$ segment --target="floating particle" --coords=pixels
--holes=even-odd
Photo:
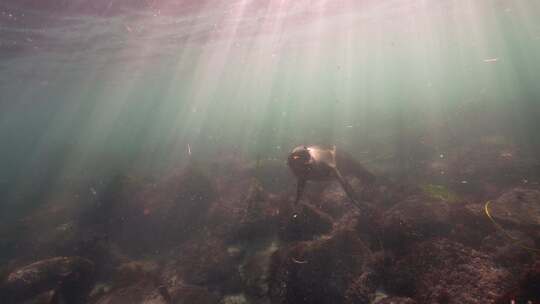
[[[500,152],[500,157],[504,158],[505,159],[511,159],[513,156],[514,155],[510,152],[502,152],[501,154]]]
[[[308,263],[307,261],[303,260],[299,260],[293,257],[292,256],[292,261],[295,263],[300,264],[304,264]]]
[[[489,58],[482,60],[486,63],[493,63],[498,62],[499,59],[497,58]]]

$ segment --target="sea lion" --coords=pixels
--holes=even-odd
[[[18,303],[31,299],[47,291],[54,291],[49,303],[86,303],[86,298],[90,290],[93,283],[94,264],[90,261],[81,257],[55,257],[36,262],[20,268],[10,273],[2,284],[0,284],[0,298],[2,298],[2,302],[7,304]]]
[[[369,207],[361,201],[351,186],[344,178],[342,174],[351,174],[357,177],[365,184],[372,184],[375,180],[375,176],[356,161],[348,154],[341,151],[337,151],[335,146],[328,148],[317,146],[298,146],[290,153],[287,163],[291,170],[298,180],[295,206],[300,201],[306,185],[307,181],[322,181],[336,179],[340,184],[347,195],[354,205],[362,211],[371,211]]]

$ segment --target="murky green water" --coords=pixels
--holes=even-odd
[[[58,162],[61,170],[106,164],[136,165],[175,162],[185,156],[188,142],[195,153],[218,153],[236,148],[243,153],[261,150],[270,155],[279,155],[298,142],[334,142],[359,150],[372,148],[361,143],[369,140],[390,144],[405,132],[439,132],[438,139],[443,145],[452,135],[460,139],[472,133],[509,132],[526,133],[537,125],[540,36],[539,7],[534,1],[454,1],[443,3],[427,1],[386,1],[381,3],[338,1],[284,1],[215,3],[211,1],[184,14],[167,6],[107,14],[97,9],[89,14],[62,11],[63,6],[57,5],[56,11],[30,10],[7,4],[2,12],[2,96],[1,137],[8,148],[3,150],[2,165],[11,174],[24,170],[36,171],[58,153],[64,154]]]

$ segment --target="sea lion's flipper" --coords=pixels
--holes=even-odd
[[[307,180],[303,178],[298,178],[297,185],[297,192],[295,201],[295,205],[297,205],[300,200],[305,188],[305,186],[307,182]]]
[[[353,189],[352,187],[345,179],[337,169],[335,169],[334,172],[336,178],[351,201],[359,210],[369,216],[373,213],[370,207],[365,204],[360,202],[356,193]]]

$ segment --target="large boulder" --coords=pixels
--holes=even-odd
[[[7,276],[0,286],[2,302],[7,304],[12,303],[19,303],[47,292],[53,290],[60,294],[68,303],[84,303],[90,290],[94,280],[94,264],[89,260],[79,257],[53,257],[55,258],[44,259],[14,270]]]
[[[90,204],[87,199],[80,197],[80,193],[75,189],[67,187],[62,191],[50,196],[43,204],[30,211],[26,216],[19,220],[17,224],[3,231],[10,233],[12,236],[16,236],[17,240],[11,240],[12,244],[17,249],[15,258],[22,260],[25,262],[51,256],[62,255],[70,255],[63,248],[74,248],[80,240],[80,233],[77,221],[81,216],[85,207]]]
[[[94,304],[168,304],[167,302],[159,292],[155,283],[150,280],[141,279],[128,286],[113,289],[100,295],[90,303]]]
[[[345,303],[350,304],[366,304],[371,303],[374,299],[374,292],[377,287],[377,280],[375,276],[372,272],[365,272],[351,282],[345,294]]]
[[[274,254],[271,267],[270,296],[274,303],[309,303],[313,304],[326,303],[344,303],[347,292],[353,282],[363,275],[370,273],[369,267],[371,256],[369,249],[359,238],[354,230],[341,230],[331,235],[317,240],[301,242],[281,249]],[[373,291],[370,286],[376,285],[370,283],[365,286],[364,294],[367,299],[370,295]],[[361,289],[358,285],[363,281],[356,281],[356,290]]]
[[[529,235],[517,230],[504,230],[506,232],[496,231],[486,236],[480,243],[480,250],[489,254],[497,265],[506,269],[515,275],[518,276],[524,272],[527,266],[533,261],[536,243]],[[510,239],[509,236],[511,236],[516,239]]]
[[[520,277],[520,279],[515,282],[510,290],[496,301],[495,304],[516,303],[536,303],[540,302],[540,259],[538,259],[527,268]]]
[[[490,203],[488,207],[491,215],[496,222],[517,228],[533,230],[540,228],[540,191],[535,189],[516,188],[502,194],[500,197]]]
[[[238,276],[238,266],[240,262],[241,255],[233,251],[229,250],[223,240],[214,238],[210,238],[205,240],[191,240],[186,242],[176,249],[174,254],[165,267],[166,269],[163,273],[164,281],[168,280],[173,277],[177,277],[187,284],[192,285],[215,286],[223,286],[227,280],[236,280]]]
[[[219,299],[219,294],[211,291],[207,287],[186,283],[179,272],[174,263],[170,263],[161,268],[154,261],[132,261],[123,264],[118,267],[112,279],[112,286],[107,286],[100,290],[96,287],[90,302],[96,304],[126,304],[130,303],[143,304],[195,303],[208,304],[216,304]]]
[[[417,243],[411,248],[408,253],[398,260],[387,274],[386,289],[392,293],[409,296],[421,303],[459,303],[463,304],[472,303],[490,303],[505,293],[515,278],[506,270],[497,266],[488,255],[449,240],[440,238],[434,238]]]
[[[283,212],[281,218],[281,228],[279,234],[281,239],[287,241],[291,241],[310,240],[316,237],[331,231],[333,227],[333,220],[331,216],[310,205],[304,204],[300,204],[300,212],[296,213],[290,212]]]
[[[175,247],[183,241],[190,238],[204,228],[204,218],[212,203],[217,199],[217,193],[214,183],[196,165],[192,165],[155,183],[146,185],[135,193],[122,198],[110,212],[110,217],[115,219],[114,228],[109,232],[114,240],[131,255],[139,255],[157,252]]]
[[[515,266],[522,265],[523,259],[518,259],[518,255],[527,255],[527,251],[526,247],[537,248],[540,241],[540,191],[534,189],[514,188],[503,193],[496,199],[487,202],[468,204],[465,211],[462,215],[466,215],[462,222],[474,227],[475,231],[470,232],[475,233],[482,232],[481,238],[477,241],[486,251],[491,253],[502,261],[506,260],[510,264],[514,263]]]
[[[382,230],[383,232],[382,238],[384,245],[390,248],[400,250],[417,241],[429,237],[446,235],[450,232],[452,227],[451,218],[452,205],[448,201],[423,195],[416,195],[408,198],[389,209],[384,214]]]
[[[113,283],[115,288],[119,288],[133,285],[140,281],[144,280],[153,281],[158,277],[158,266],[155,262],[151,261],[128,261],[130,262],[123,263],[116,268],[113,277]]]
[[[240,273],[245,293],[258,299],[263,299],[268,296],[269,288],[269,282],[271,271],[272,256],[278,249],[279,244],[277,241],[273,241],[258,250],[247,256],[239,268]]]
[[[285,195],[277,195],[267,191],[258,179],[238,173],[235,179],[231,181],[220,181],[219,192],[219,198],[216,203],[211,206],[205,218],[205,225],[206,229],[212,236],[224,239],[230,242],[236,242],[255,241],[259,239],[264,239],[271,238],[277,233],[281,223],[281,219],[287,211],[289,205]]]
[[[232,235],[233,240],[238,241],[252,241],[258,239],[271,237],[278,232],[280,221],[280,209],[279,202],[276,197],[266,192],[258,180],[253,179],[249,188],[246,196],[241,205],[244,206],[243,213],[233,230]]]
[[[338,182],[318,182],[317,184],[313,183],[307,187],[306,196],[308,202],[313,206],[330,215],[335,219],[341,218],[349,209],[351,205],[347,196]]]

